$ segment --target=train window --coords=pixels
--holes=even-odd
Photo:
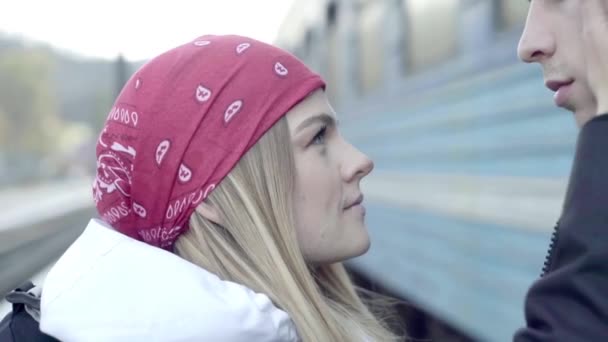
[[[312,54],[313,46],[313,34],[310,28],[305,31],[304,44],[304,53],[306,57],[308,57]]]
[[[326,63],[327,67],[324,75],[327,82],[327,95],[333,103],[337,103],[340,101],[337,87],[338,89],[342,84],[342,79],[344,76],[344,69],[343,64],[347,62],[341,59],[346,58],[345,54],[340,51],[343,46],[340,43],[336,26],[330,28],[326,34],[327,44],[327,58]]]
[[[498,3],[498,24],[500,30],[508,30],[521,28],[524,26],[527,15],[529,4],[527,1],[499,0]]]
[[[385,60],[384,56],[385,50],[382,37],[384,37],[382,30],[382,24],[385,12],[385,3],[382,1],[368,1],[360,5],[358,20],[359,52],[359,63],[361,67],[360,78],[360,88],[363,93],[368,92],[378,87],[382,81]]]
[[[337,8],[337,4],[335,1],[331,1],[328,5],[327,10],[327,17],[326,15],[327,23],[328,27],[334,26],[336,22],[337,13],[338,9]]]
[[[426,68],[430,66],[446,60],[455,55],[457,51],[458,35],[458,26],[459,0],[405,0],[404,8],[409,21],[407,36],[407,50],[410,68],[415,71]]]

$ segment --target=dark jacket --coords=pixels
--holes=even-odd
[[[550,249],[541,278],[534,283],[527,293],[525,304],[526,327],[519,330],[514,337],[515,342],[548,341],[608,341],[608,114],[594,118],[582,128],[578,138],[575,158],[561,217],[555,231]]]

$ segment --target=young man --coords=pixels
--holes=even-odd
[[[520,57],[524,62],[540,64],[543,70],[546,86],[555,92],[555,105],[572,111],[580,129],[575,159],[561,218],[558,224],[542,277],[529,290],[525,304],[526,326],[516,333],[514,340],[518,342],[531,341],[608,341],[608,115],[602,115],[608,113],[608,0],[531,0],[527,23],[521,39],[518,51]]]

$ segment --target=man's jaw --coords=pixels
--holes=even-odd
[[[594,103],[594,105],[590,105],[576,110],[572,110],[578,127],[581,128],[589,121],[594,118],[597,114],[596,111],[597,111],[597,107]]]

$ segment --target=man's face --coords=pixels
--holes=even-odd
[[[581,19],[579,12],[580,0],[531,0],[525,29],[521,37],[518,49],[519,57],[526,63],[538,63],[542,66],[546,86],[555,92],[555,102],[557,106],[567,109],[573,112],[579,127],[583,125],[597,114],[596,101],[588,85],[583,47],[581,40]]]

